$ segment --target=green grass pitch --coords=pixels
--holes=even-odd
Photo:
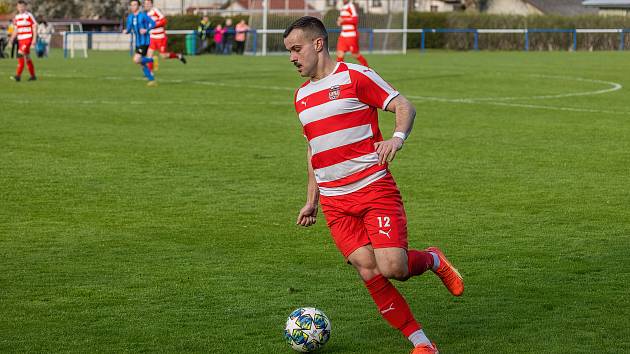
[[[286,57],[191,57],[188,65],[161,60],[157,88],[146,88],[139,69],[125,53],[92,53],[89,59],[63,60],[56,51],[51,59],[35,61],[40,81],[15,84],[7,79],[16,66],[14,60],[1,60],[0,111],[0,352],[114,352],[292,353],[281,336],[286,317],[295,307],[316,306],[332,319],[332,337],[322,353],[408,353],[410,343],[383,321],[353,269],[345,264],[329,236],[322,216],[316,226],[305,230],[293,224],[305,197],[305,143],[291,101],[294,90],[302,81]],[[412,248],[440,245],[463,274],[466,285],[465,296],[453,299],[432,273],[397,284],[429,336],[444,353],[630,353],[630,64],[630,54],[614,52],[585,53],[417,52],[404,56],[368,56],[368,60],[383,77],[414,102],[418,111],[415,129],[391,168],[405,199]],[[380,114],[386,137],[392,131],[393,114]]]

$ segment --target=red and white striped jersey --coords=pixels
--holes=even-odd
[[[24,13],[18,13],[13,20],[14,27],[17,32],[17,40],[23,40],[28,39],[33,37],[33,25],[37,24],[36,20],[30,12],[26,12]]]
[[[357,37],[358,19],[358,14],[354,5],[352,2],[350,2],[342,6],[340,13],[341,21],[341,30],[340,37]]]
[[[332,196],[347,194],[358,190],[387,175],[387,164],[379,165],[374,143],[383,140],[378,124],[378,109],[385,109],[391,100],[399,93],[370,68],[354,64],[340,62],[329,76],[317,81],[307,81],[295,92],[295,107],[312,152],[311,162],[321,195]]]
[[[160,39],[165,38],[166,33],[165,32],[165,27],[167,22],[166,18],[160,10],[154,7],[146,14],[156,23],[155,29],[150,30],[150,38],[156,39]]]

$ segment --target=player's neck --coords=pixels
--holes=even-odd
[[[337,63],[331,59],[329,55],[325,55],[319,62],[315,75],[311,77],[311,81],[317,81],[326,77],[332,73],[335,69]]]

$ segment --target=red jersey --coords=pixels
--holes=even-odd
[[[14,29],[17,33],[17,40],[25,40],[29,39],[33,37],[33,26],[37,24],[36,20],[30,12],[26,12],[21,14],[17,14],[13,20]]]
[[[340,37],[357,37],[358,19],[358,14],[354,5],[351,1],[347,4],[343,5],[340,13],[341,21],[341,30]]]
[[[333,196],[352,193],[387,175],[387,164],[378,165],[379,158],[373,143],[383,140],[378,124],[378,109],[385,109],[391,100],[400,94],[372,70],[360,65],[340,62],[329,76],[317,81],[307,81],[295,92],[295,107],[312,152],[311,162],[321,195],[326,196]]]
[[[166,34],[165,31],[165,27],[167,22],[166,18],[160,10],[154,7],[146,14],[156,23],[155,29],[150,30],[150,39],[160,39],[165,38]]]

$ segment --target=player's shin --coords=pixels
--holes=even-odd
[[[357,59],[361,64],[362,65],[367,67],[369,66],[367,60],[360,54],[356,57]]]
[[[16,71],[16,76],[19,77],[20,77],[23,71],[25,63],[25,60],[23,55],[18,53],[17,56],[18,63]]]
[[[149,81],[153,81],[154,79],[154,77],[150,69],[149,68],[146,64],[142,64],[142,66],[143,72],[145,76]]]
[[[421,329],[420,325],[415,320],[407,302],[389,280],[380,274],[364,283],[384,319],[393,327],[399,330],[407,337],[411,336],[415,332]]]
[[[35,70],[33,62],[30,57],[26,59],[26,65],[28,69],[29,73],[31,77],[35,77]]]

